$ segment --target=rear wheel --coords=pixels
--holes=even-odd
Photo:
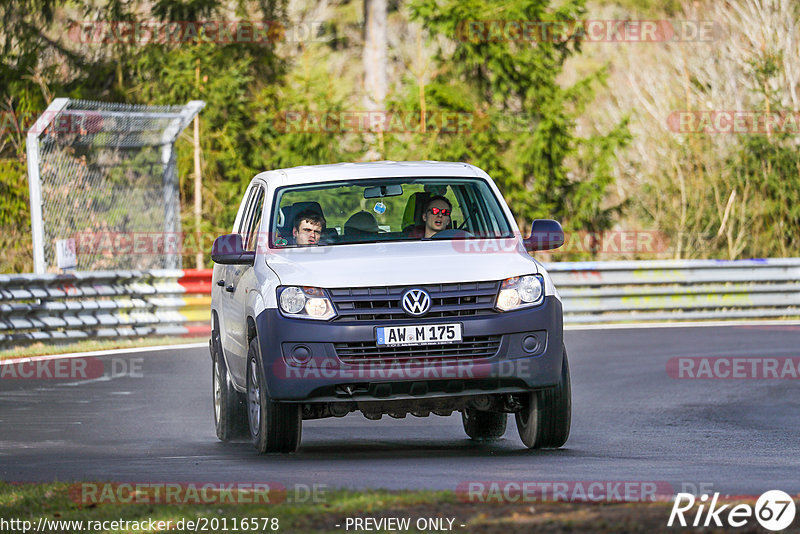
[[[523,409],[516,413],[516,420],[520,438],[527,447],[532,449],[545,448],[559,448],[566,442],[569,435],[571,422],[571,388],[567,354],[564,346],[561,376],[557,386],[546,390],[531,392],[523,401]]]
[[[236,391],[229,377],[226,364],[220,348],[218,333],[214,333],[211,344],[212,358],[212,387],[214,406],[214,419],[217,437],[222,441],[246,437],[248,434],[247,421],[246,400],[244,395]]]
[[[462,421],[466,433],[471,439],[480,441],[487,440],[495,440],[501,438],[504,434],[506,430],[508,417],[506,413],[484,412],[471,409],[465,409],[462,413]]]
[[[300,404],[276,403],[270,399],[265,387],[265,377],[256,339],[252,339],[248,353],[247,380],[247,408],[251,440],[260,454],[271,452],[280,452],[285,453],[297,451],[301,440],[302,420],[301,408]]]

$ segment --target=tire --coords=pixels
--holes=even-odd
[[[465,409],[462,413],[462,420],[465,432],[472,440],[482,441],[495,440],[501,438],[504,434],[506,430],[508,417],[506,413],[484,412],[471,409]]]
[[[528,394],[522,410],[516,413],[517,428],[522,441],[529,449],[554,448],[561,447],[568,439],[571,423],[571,387],[567,353],[564,346],[563,355],[561,377],[558,385],[550,389],[532,392]]]
[[[214,419],[217,437],[222,441],[227,441],[238,438],[244,438],[248,437],[246,402],[245,396],[235,390],[229,376],[226,364],[221,352],[219,342],[219,334],[215,332],[212,338],[211,346],[212,356],[212,390],[214,406]]]
[[[301,440],[302,422],[301,404],[279,403],[274,402],[269,398],[265,385],[265,377],[256,338],[250,342],[248,354],[247,375],[247,409],[251,440],[259,454],[274,452],[285,453],[297,451]]]

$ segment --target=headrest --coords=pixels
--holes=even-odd
[[[405,228],[409,226],[422,225],[422,210],[432,195],[430,192],[417,192],[410,196],[402,217],[402,228]]]
[[[344,225],[344,235],[373,234],[377,234],[379,230],[377,221],[371,213],[363,210],[352,215]]]

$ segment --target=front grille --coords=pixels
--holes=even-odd
[[[364,362],[391,361],[398,361],[415,359],[424,360],[455,360],[488,358],[494,356],[498,351],[501,341],[501,336],[476,336],[474,337],[465,337],[462,343],[436,345],[432,344],[408,346],[378,346],[375,341],[359,342],[335,343],[334,347],[340,360],[346,363],[353,364]]]
[[[493,308],[499,287],[499,281],[486,281],[443,284],[356,288],[341,288],[328,290],[338,313],[337,319],[363,321],[405,319],[412,318],[401,308],[401,296],[404,291],[411,288],[422,288],[428,292],[432,300],[430,311],[419,319],[490,315],[496,313]]]

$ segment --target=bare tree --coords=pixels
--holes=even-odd
[[[630,128],[633,138],[630,149],[620,156],[620,167],[627,174],[621,181],[642,209],[660,230],[671,236],[673,257],[693,257],[719,254],[734,259],[747,249],[749,254],[769,253],[761,248],[755,234],[765,207],[760,192],[725,164],[740,150],[742,137],[734,134],[688,134],[679,132],[669,118],[681,111],[751,110],[766,114],[783,110],[797,111],[800,106],[800,25],[795,0],[705,0],[686,2],[678,19],[689,21],[713,21],[714,29],[710,39],[680,40],[624,46],[614,42],[594,45],[594,59],[610,63],[610,101],[597,110],[594,120],[618,120],[624,116],[631,116]],[[775,73],[768,77],[760,76],[754,67],[767,59],[776,62]],[[595,18],[615,18],[611,12],[600,12]]]

